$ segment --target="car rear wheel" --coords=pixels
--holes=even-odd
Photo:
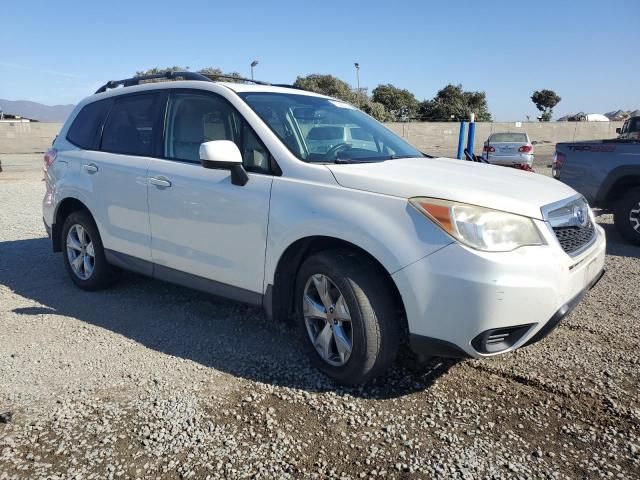
[[[640,188],[636,188],[631,190],[618,200],[615,207],[614,216],[614,222],[621,235],[627,240],[635,244],[640,245]]]
[[[119,270],[108,263],[105,258],[102,242],[97,228],[91,216],[85,211],[77,211],[70,214],[64,222],[62,232],[62,241],[65,267],[74,283],[83,290],[93,291],[108,287],[119,278]]]
[[[400,342],[400,331],[394,302],[384,274],[365,258],[351,252],[340,250],[331,250],[312,255],[304,262],[299,271],[296,283],[296,311],[303,341],[315,366],[338,382],[349,385],[362,384],[381,374],[391,366],[396,358]]]

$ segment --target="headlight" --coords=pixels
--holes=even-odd
[[[525,245],[541,245],[545,243],[533,221],[527,217],[467,204],[450,201],[428,198],[416,197],[409,199],[410,204],[428,217],[449,234],[462,243],[473,248],[484,251],[499,252],[510,251]]]

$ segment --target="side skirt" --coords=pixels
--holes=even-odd
[[[163,266],[131,256],[110,250],[105,249],[105,255],[107,262],[117,267],[157,279],[165,281],[208,293],[220,297],[255,306],[263,306],[263,296],[262,294],[212,280],[202,277]]]

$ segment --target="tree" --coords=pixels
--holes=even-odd
[[[177,66],[168,67],[162,68],[155,67],[147,70],[136,71],[136,76],[151,75],[159,74],[164,73],[168,71],[184,71],[185,68]]]
[[[543,112],[541,116],[541,121],[550,121],[553,113],[553,108],[561,101],[561,97],[556,94],[553,90],[544,89],[539,91],[535,91],[531,97],[532,102],[534,103],[539,111]]]
[[[488,109],[485,93],[476,91],[464,91],[462,85],[454,85],[450,84],[437,92],[436,96],[431,100],[425,100],[419,104],[418,112],[418,116],[421,120],[436,121],[457,121],[469,118],[470,113],[475,113],[477,121],[491,121],[491,115]]]
[[[382,104],[372,101],[368,101],[362,106],[361,110],[381,122],[385,122],[391,119],[385,108]]]
[[[214,80],[220,80],[228,82],[237,83],[242,82],[240,73],[236,72],[224,73],[220,68],[214,67],[206,67],[195,72],[206,76]],[[160,68],[156,67],[146,70],[137,71],[136,76],[160,74],[169,71],[187,71],[188,67],[171,66],[173,67]],[[220,78],[220,76],[224,76],[226,78]]]
[[[220,68],[214,67],[207,67],[202,69],[197,72],[210,78],[213,80],[219,80],[232,83],[240,83],[244,81],[240,79],[243,77],[239,72],[232,72],[224,73]],[[221,75],[225,78],[220,78]]]
[[[343,100],[344,101],[355,104],[357,103],[357,95],[353,90],[349,84],[331,75],[317,74],[311,74],[305,77],[298,76],[293,85],[298,88],[313,92],[322,94]]]
[[[418,107],[418,102],[414,95],[408,90],[398,88],[391,84],[379,85],[372,91],[372,101],[383,105],[391,120],[396,121],[406,121],[415,115]]]

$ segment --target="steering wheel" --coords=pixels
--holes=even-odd
[[[332,147],[326,152],[325,157],[329,158],[336,159],[339,152],[343,150],[347,150],[352,148],[352,145],[348,143],[344,142],[335,145]]]

